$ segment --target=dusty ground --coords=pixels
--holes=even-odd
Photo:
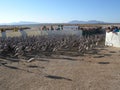
[[[54,57],[50,58],[45,57],[35,61],[28,63],[24,61],[16,62],[11,62],[8,60],[1,59],[0,62],[0,90],[120,90],[120,48],[112,48],[108,47],[106,48],[94,50],[94,52],[88,52],[90,53],[83,56],[77,56],[71,57],[60,55],[54,55],[52,56]]]

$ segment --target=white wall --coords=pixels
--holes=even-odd
[[[109,32],[106,32],[106,36],[105,45],[110,46],[116,47],[120,47],[120,32],[115,33],[111,32],[107,33]]]
[[[21,31],[19,30],[16,32],[14,32],[11,30],[4,32],[1,33],[1,37],[5,38],[6,37],[12,37],[23,36],[24,37],[28,36],[32,36],[35,35],[33,36],[42,35],[77,35],[82,36],[82,30],[25,30]]]
[[[17,37],[21,36],[21,33],[19,31],[7,30],[6,30],[5,34],[6,32],[6,37]]]

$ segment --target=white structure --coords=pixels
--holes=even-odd
[[[78,30],[78,26],[63,26],[63,30]]]
[[[110,46],[116,47],[120,47],[120,32],[115,33],[111,32],[107,33],[109,32],[106,32],[106,36],[105,45]]]
[[[35,35],[33,36],[44,35],[42,36],[47,35],[75,35],[82,36],[82,30],[74,30],[70,29],[62,30],[37,30],[27,29],[25,30],[17,30],[19,31],[8,30],[4,32],[1,32],[0,37],[6,38],[7,37],[18,37],[22,36],[22,37],[26,38],[26,36],[31,36]]]
[[[22,35],[27,36],[37,36],[42,35],[46,35],[43,31],[43,33],[39,30],[31,30],[27,29],[29,30],[24,30],[24,34]],[[22,33],[23,33],[23,32],[22,31]]]
[[[6,37],[17,37],[21,36],[21,33],[17,31],[9,30],[7,30],[5,31]]]

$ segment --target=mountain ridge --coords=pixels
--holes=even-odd
[[[67,23],[74,24],[100,24],[107,23],[107,22],[95,20],[82,21],[77,20],[73,20]]]
[[[25,21],[20,21],[18,22],[5,23],[0,23],[0,25],[22,25],[35,24],[40,24],[37,22]]]
[[[63,24],[105,24],[109,22],[99,21],[98,20],[88,20],[88,21],[73,20]],[[53,23],[40,23],[40,22],[32,22],[32,21],[19,21],[19,22],[11,22],[11,23],[0,23],[0,25],[31,25],[31,24],[53,24]],[[58,24],[62,24],[62,23],[58,23]],[[56,24],[54,23],[54,24]]]

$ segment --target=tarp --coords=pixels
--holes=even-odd
[[[22,37],[26,38],[26,36],[31,36],[35,35],[33,36],[44,35],[77,35],[82,36],[82,30],[31,30],[27,29],[29,30],[19,30],[16,32],[15,32],[11,30],[5,31],[7,32],[2,32],[0,35],[0,37],[4,38],[9,37],[15,37],[24,36]]]
[[[110,46],[116,47],[120,47],[120,32],[112,33],[114,32],[106,32],[106,34],[105,45]]]

